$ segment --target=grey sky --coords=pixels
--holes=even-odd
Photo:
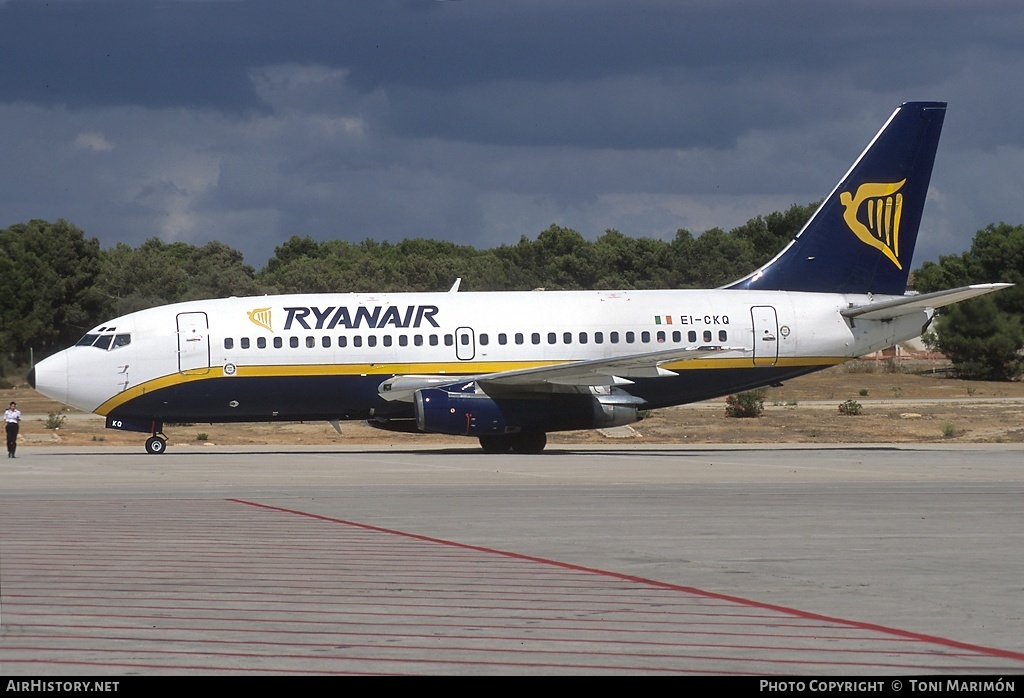
[[[0,228],[34,218],[70,220],[107,248],[121,241],[136,246],[150,236],[200,245],[214,238],[238,249],[257,268],[292,234],[353,240],[427,237],[484,247],[514,243],[557,222],[593,238],[612,227],[631,235],[670,239],[679,227],[698,233],[715,226],[728,229],[758,215],[814,201],[826,195],[896,106],[909,99],[950,102],[914,265],[967,249],[975,232],[991,222],[1024,223],[1024,4],[1018,1],[692,2],[649,0],[357,0],[161,0],[0,0]]]

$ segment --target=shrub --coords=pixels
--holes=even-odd
[[[838,408],[839,413],[845,415],[860,415],[862,407],[861,404],[851,399],[849,399],[840,404]]]
[[[725,415],[729,417],[744,418],[757,417],[763,412],[766,389],[763,388],[730,395],[726,399]]]
[[[208,434],[204,432],[201,432],[197,434],[196,439],[198,441],[206,441],[208,438]]]
[[[48,417],[44,425],[46,429],[58,429],[63,426],[66,417],[56,412],[48,412]]]

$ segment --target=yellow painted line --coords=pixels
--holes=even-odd
[[[794,367],[829,366],[835,365],[851,360],[845,357],[809,357],[781,358],[773,363],[768,363],[769,359],[765,357],[758,357],[759,364],[755,366],[751,356],[735,358],[716,358],[685,360],[677,362],[662,364],[663,368],[675,371],[710,369],[779,367],[789,368]]]
[[[224,377],[223,369],[219,367],[212,367],[208,369],[193,370],[186,373],[175,373],[160,377],[129,388],[112,397],[99,406],[94,412],[101,415],[106,415],[115,408],[149,392],[197,381]]]
[[[562,361],[538,361],[534,362],[489,362],[471,363],[467,362],[280,365],[237,366],[235,376],[226,376],[221,366],[166,375],[132,387],[110,398],[95,410],[95,414],[106,415],[116,408],[148,393],[192,382],[235,377],[302,377],[325,376],[400,375],[453,375],[484,374],[570,363]],[[662,365],[667,369],[675,371],[760,368],[753,365],[751,357],[735,358],[714,358],[682,361]],[[844,357],[780,358],[773,366],[788,368],[837,365],[850,359]]]
[[[462,375],[482,373],[489,373],[560,364],[566,362],[554,361],[542,362],[482,362],[404,363],[340,364],[265,365],[251,366],[238,366],[236,375],[243,377],[280,377],[284,376],[391,375],[424,374],[429,375],[440,374]]]

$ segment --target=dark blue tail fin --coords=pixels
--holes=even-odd
[[[782,252],[754,273],[727,287],[736,289],[801,291],[901,295],[905,293],[911,263],[946,107],[945,102],[907,102],[896,110],[859,158],[800,232]]]

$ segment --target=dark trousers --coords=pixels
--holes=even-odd
[[[15,422],[7,422],[6,425],[7,447],[8,453],[13,456],[15,453],[17,442],[17,437],[19,430],[19,424]]]

